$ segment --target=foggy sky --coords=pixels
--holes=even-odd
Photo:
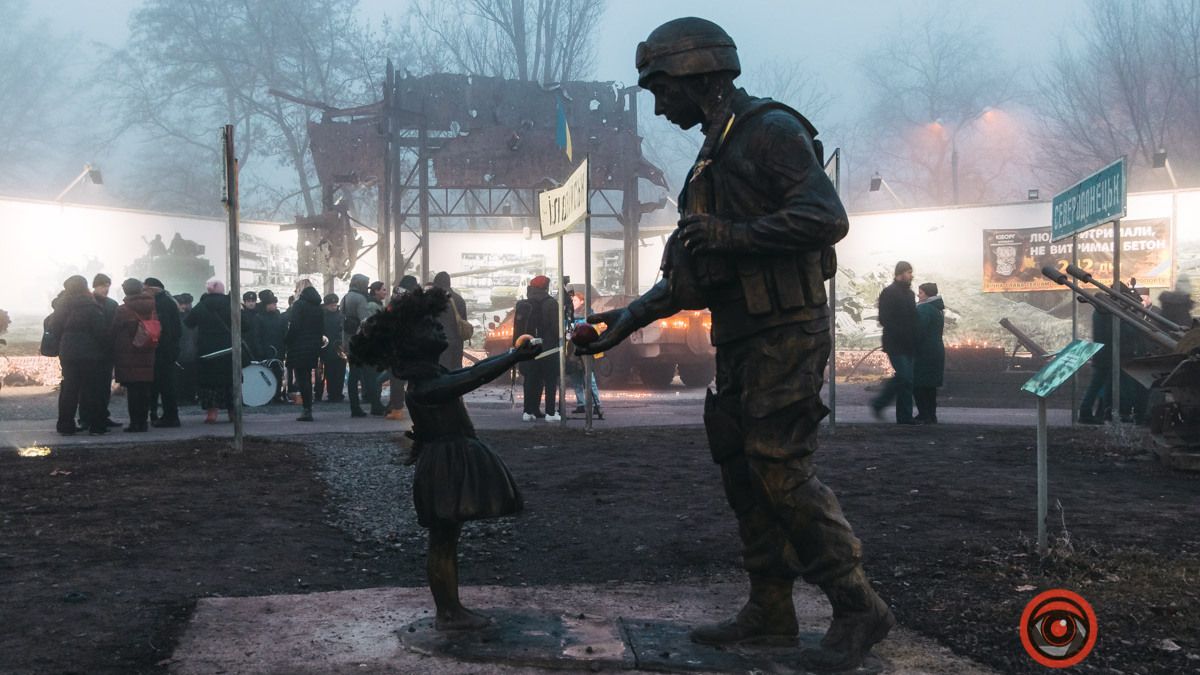
[[[1026,70],[1032,76],[1055,51],[1059,37],[1070,38],[1069,27],[1085,15],[1085,0],[966,0],[853,0],[849,2],[775,0],[609,0],[597,44],[597,64],[593,79],[636,83],[633,61],[635,45],[657,25],[670,19],[693,14],[722,24],[738,44],[743,63],[748,67],[765,60],[802,58],[806,66],[820,73],[822,82],[835,98],[830,117],[852,117],[859,111],[864,85],[858,62],[899,17],[922,17],[929,8],[958,13],[963,12],[992,28],[1003,59]],[[128,35],[127,20],[130,11],[141,3],[135,0],[31,2],[33,14],[51,19],[59,31],[76,33],[83,39],[119,47]],[[403,0],[359,0],[363,15],[376,24],[386,16],[398,21],[408,4]],[[768,97],[772,92],[753,92]]]

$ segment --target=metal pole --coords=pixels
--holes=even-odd
[[[1037,519],[1037,543],[1039,555],[1045,555],[1048,549],[1046,527],[1048,504],[1048,463],[1047,459],[1048,451],[1047,407],[1045,398],[1040,396],[1037,399]]]
[[[1114,425],[1121,424],[1120,389],[1121,365],[1120,360],[1120,333],[1121,323],[1118,317],[1114,312],[1111,316],[1112,329],[1111,348],[1112,367],[1111,382],[1111,405]],[[1118,293],[1122,292],[1120,284],[1120,252],[1121,248],[1120,235],[1120,219],[1113,221],[1113,287]]]
[[[829,283],[830,327],[829,387],[829,427],[832,434],[836,429],[836,395],[837,385],[836,381],[837,371],[836,360],[837,348],[836,341],[837,333],[836,326],[837,296],[836,269]],[[836,193],[840,194],[840,148],[836,148],[833,154],[835,161],[833,182]]]
[[[565,426],[567,418],[564,414],[565,400],[565,385],[566,379],[565,366],[566,362],[565,351],[565,308],[563,302],[566,296],[566,289],[564,269],[564,234],[560,234],[557,238],[557,255],[559,284],[558,313],[559,349],[557,358],[559,367],[558,413],[561,419],[560,426]]]
[[[418,132],[419,159],[418,196],[419,215],[421,232],[421,283],[428,283],[431,279],[430,270],[429,191],[429,153],[427,139],[427,118],[422,114]]]
[[[958,173],[959,159],[956,143],[956,132],[952,139],[952,154],[951,158],[952,166],[952,179],[953,201],[955,205],[959,205],[959,177]]]
[[[625,264],[624,293],[635,296],[639,294],[639,230],[641,213],[637,171],[641,160],[641,144],[637,143],[637,156],[632,160],[623,195],[625,250]],[[637,100],[638,96],[636,87],[631,87],[628,91],[629,110],[628,114],[634,125],[634,137],[637,138],[637,127],[638,111]],[[590,383],[585,385],[590,392]]]
[[[378,186],[378,205],[379,241],[377,254],[379,262],[378,279],[384,281],[390,288],[397,279],[392,276],[393,250],[390,203],[392,183],[391,176],[393,169],[391,153],[392,145],[392,136],[391,127],[393,83],[395,73],[392,62],[388,58],[385,79],[381,120],[384,140],[383,159],[383,177]]]
[[[591,306],[591,261],[591,227],[590,214],[584,219],[584,277],[585,281],[584,298],[584,308],[585,314]],[[585,432],[589,434],[592,430],[594,400],[592,393],[591,384],[593,357],[589,355],[583,358],[583,387],[585,394]]]
[[[1072,427],[1076,424],[1079,412],[1078,407],[1078,369],[1071,375],[1071,412],[1070,416]],[[1079,303],[1075,296],[1074,291],[1069,291],[1068,296],[1070,300],[1072,309],[1071,319],[1072,341],[1078,340],[1078,307]],[[1071,241],[1071,265],[1078,266],[1077,250],[1077,235],[1072,234]]]
[[[240,273],[240,246],[238,212],[239,207],[238,188],[238,165],[235,155],[233,125],[225,125],[223,135],[223,147],[226,198],[225,202],[228,218],[228,238],[230,281],[229,291],[230,307],[232,387],[231,392],[231,411],[234,428],[233,451],[242,452],[244,436],[242,409],[242,347]]]

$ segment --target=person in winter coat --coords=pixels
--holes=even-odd
[[[549,350],[559,346],[558,311],[557,303],[549,294],[550,279],[542,274],[533,278],[527,288],[527,297],[517,303],[514,312],[513,340],[525,334],[542,339],[542,350]],[[528,421],[543,419],[550,421],[559,421],[562,417],[556,412],[558,376],[558,363],[556,359],[547,358],[522,362],[519,369],[524,379],[524,408],[522,419]],[[545,414],[540,408],[543,391],[545,395]]]
[[[257,341],[255,352],[258,358],[266,360],[271,359],[283,360],[286,356],[287,317],[278,310],[278,301],[274,293],[268,289],[258,292],[259,300],[255,311],[256,317],[255,326]],[[275,367],[275,372],[279,385],[276,397],[280,402],[287,402],[285,372],[281,367]]]
[[[101,272],[94,276],[92,284],[92,291],[96,301],[103,308],[106,325],[111,328],[119,304],[109,296],[111,285],[111,278]],[[100,395],[102,399],[100,411],[108,428],[121,426],[111,419],[109,408],[112,390],[112,356],[111,352],[106,355],[105,376],[100,384]],[[87,422],[83,422],[81,426],[91,427]]]
[[[198,358],[196,343],[197,332],[195,328],[186,325],[186,318],[192,308],[194,301],[193,296],[187,292],[174,297],[180,309],[181,320],[184,324],[181,333],[179,356],[177,362],[181,368],[176,380],[177,386],[177,401],[186,404],[194,404],[196,400],[196,373]],[[243,335],[247,334],[247,328],[243,325]]]
[[[895,266],[894,282],[882,291],[878,299],[878,319],[883,328],[882,349],[887,355],[895,374],[886,383],[876,398],[871,401],[872,410],[877,419],[882,417],[882,410],[894,400],[896,405],[895,418],[897,424],[908,425],[919,423],[913,419],[912,405],[913,367],[918,327],[915,302],[911,288],[913,269],[909,262],[901,261]]]
[[[232,344],[230,318],[230,299],[226,294],[223,282],[213,278],[206,285],[206,292],[196,304],[186,318],[186,324],[197,329],[197,352],[202,356],[230,348]],[[232,420],[232,355],[228,353],[221,356],[200,360],[197,373],[197,391],[200,406],[208,412],[204,423],[211,424],[216,423],[218,410],[223,408],[229,411]]]
[[[397,421],[405,419],[405,393],[406,383],[392,372],[389,376],[390,382],[390,392],[387,406],[386,419]],[[393,299],[421,288],[420,283],[414,275],[404,275],[393,290]],[[445,326],[443,315],[439,317],[439,321]],[[447,352],[443,352],[438,359],[444,359]],[[452,343],[445,351],[450,351],[454,348]],[[444,311],[449,311],[449,307]]]
[[[918,300],[916,308],[918,317],[918,337],[915,350],[913,378],[913,393],[918,413],[915,419],[925,424],[937,424],[937,388],[942,386],[945,360],[945,349],[943,341],[945,304],[939,295],[936,283],[928,282],[918,286]]]
[[[466,338],[459,333],[458,318],[466,319],[467,313],[467,307],[464,299],[451,288],[451,276],[443,271],[436,274],[433,281],[433,286],[445,290],[450,299],[450,303],[442,315],[438,317],[444,328],[449,345],[447,349],[439,356],[439,363],[449,370],[458,370],[463,368],[464,341]]]
[[[361,408],[363,398],[370,405],[372,413],[384,410],[380,398],[380,389],[376,375],[376,370],[373,366],[351,363],[348,370],[347,390],[352,417],[366,417],[368,413]],[[342,297],[341,310],[345,319],[343,345],[349,345],[350,339],[358,332],[359,326],[376,310],[372,306],[369,287],[369,278],[361,274],[354,274],[351,279],[348,292]]]
[[[321,294],[311,285],[303,288],[297,300],[289,309],[289,327],[285,339],[287,350],[287,364],[294,372],[303,403],[303,411],[297,421],[312,421],[313,387],[312,377],[321,351],[324,331],[324,320]]]
[[[118,307],[113,324],[112,352],[114,357],[115,377],[126,389],[129,423],[124,429],[128,432],[148,432],[151,388],[155,378],[155,360],[156,345],[138,334],[142,322],[157,321],[155,299],[145,291],[141,281],[131,278],[124,281],[121,287],[125,294],[123,304]]]
[[[317,388],[314,394],[315,400],[320,400],[324,391],[327,401],[340,402],[344,400],[343,392],[345,384],[346,367],[345,352],[342,340],[343,336],[344,317],[339,308],[339,297],[332,293],[325,296],[323,306],[324,334],[328,342],[321,350],[320,358],[323,371],[323,376],[317,380]]]
[[[58,352],[62,373],[58,404],[57,432],[64,435],[73,435],[77,430],[75,423],[76,412],[89,423],[88,432],[93,435],[105,434],[108,430],[106,418],[101,413],[102,399],[99,395],[106,372],[109,347],[109,330],[102,307],[97,303],[83,276],[73,275],[63,282],[64,290],[52,303],[53,312],[45,324],[58,341]]]
[[[178,368],[176,364],[179,354],[182,324],[178,307],[172,295],[166,291],[162,282],[150,276],[143,281],[144,288],[155,299],[155,308],[161,327],[161,334],[155,354],[155,377],[151,393],[151,418],[154,419],[154,412],[158,402],[162,403],[162,415],[151,424],[156,427],[180,427],[175,381]]]

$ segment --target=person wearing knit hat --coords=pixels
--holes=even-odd
[[[913,389],[914,363],[919,325],[915,299],[912,290],[913,268],[907,261],[899,261],[895,266],[894,281],[880,293],[877,303],[879,322],[882,326],[882,349],[887,355],[894,373],[871,403],[871,408],[876,418],[882,419],[882,410],[895,401],[895,423],[903,425],[919,424],[913,417]]]
[[[109,297],[112,281],[110,277],[103,273],[97,273],[94,277],[92,283],[92,293],[97,303],[101,306],[104,316],[106,326],[111,328],[114,322],[119,304],[113,298]],[[98,395],[103,402],[100,411],[104,422],[110,429],[121,425],[112,419],[109,412],[112,390],[112,380],[111,376],[113,356],[111,344],[104,351],[105,364],[100,367],[108,376],[102,382],[98,380],[96,384],[99,388]],[[90,422],[84,421],[82,426],[90,426]]]
[[[286,355],[286,337],[288,330],[288,319],[278,308],[278,299],[271,289],[265,289],[258,292],[258,302],[255,312],[255,325],[257,332],[255,353],[263,360],[283,360]],[[288,402],[286,386],[286,370],[281,366],[272,362],[272,369],[277,377],[278,388],[275,398],[277,402],[284,403]]]
[[[73,435],[76,431],[76,412],[87,424],[90,434],[106,434],[108,428],[100,410],[103,402],[99,394],[105,364],[104,357],[110,342],[102,308],[96,302],[85,277],[74,274],[63,282],[63,291],[52,302],[53,313],[43,322],[46,333],[55,338],[62,376],[59,388],[57,431],[64,435]],[[43,339],[43,350],[47,343]]]
[[[148,419],[154,374],[156,344],[139,340],[138,335],[143,325],[157,320],[155,309],[155,299],[145,291],[143,283],[135,278],[128,278],[120,285],[125,299],[116,314],[113,327],[113,340],[115,372],[116,379],[126,388],[129,423],[124,430],[128,432],[148,432]]]
[[[918,414],[914,419],[924,424],[937,424],[937,389],[944,384],[945,349],[943,339],[945,306],[936,283],[928,282],[918,286],[917,314],[919,322],[914,361],[914,397]]]
[[[346,375],[346,365],[345,350],[342,342],[345,319],[340,309],[340,299],[337,294],[331,293],[324,296],[322,306],[323,329],[326,342],[320,352],[321,369],[316,381],[314,394],[315,400],[321,400],[323,393],[331,403],[344,401],[344,390]]]
[[[143,280],[145,291],[154,297],[156,314],[161,326],[160,338],[155,351],[155,377],[151,391],[150,410],[151,426],[160,427],[180,427],[178,411],[177,386],[175,382],[182,330],[182,321],[178,306],[171,294],[167,292],[162,281],[152,276]],[[162,408],[162,416],[157,416],[157,405],[161,402]]]
[[[531,280],[527,288],[527,298],[518,302],[514,310],[513,340],[525,334],[542,339],[543,351],[559,347],[558,308],[556,302],[549,294],[550,279],[544,275],[538,275]],[[548,358],[521,362],[518,367],[524,379],[524,407],[522,419],[527,422],[536,420],[561,421],[561,416],[556,412],[559,371],[557,359]],[[545,412],[540,408],[544,392]]]

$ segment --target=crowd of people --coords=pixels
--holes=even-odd
[[[171,294],[159,278],[127,279],[119,285],[119,302],[110,276],[99,272],[90,284],[79,274],[66,279],[43,324],[42,355],[58,357],[62,373],[56,429],[61,434],[103,434],[122,426],[127,433],[180,425],[180,406],[200,406],[209,425],[220,422],[222,409],[233,417],[232,300],[222,280],[212,278],[198,298],[189,293]],[[355,273],[344,296],[331,293],[322,296],[308,279],[300,279],[284,308],[271,288],[241,293],[240,322],[242,368],[255,364],[272,372],[276,384],[270,403],[300,405],[299,421],[313,421],[313,402],[347,402],[351,417],[385,416],[395,420],[405,419],[405,382],[396,376],[348,359],[348,342],[366,320],[396,298],[423,287],[413,275],[405,276],[393,287]],[[566,335],[592,312],[581,293],[569,288],[558,299],[550,294],[550,278],[540,274],[531,280],[525,297],[515,306],[513,340],[525,333],[540,338],[546,351],[559,347],[559,301],[563,302]],[[524,421],[560,421],[558,358],[523,361]],[[453,290],[449,273],[442,271],[426,286],[444,290],[450,302],[438,318],[449,343],[437,361],[446,370],[462,369],[465,343],[474,333],[464,298]],[[589,396],[593,418],[604,419],[595,373],[585,384],[585,367],[567,340],[567,385],[575,391],[574,414],[585,414]],[[110,412],[114,381],[127,393],[128,423],[117,423]],[[390,378],[390,395],[385,397],[382,382]]]
[[[188,293],[171,295],[158,278],[126,279],[120,286],[122,301],[109,297],[113,281],[105,274],[96,274],[89,289],[86,278],[75,274],[66,280],[44,322],[41,354],[59,358],[62,373],[56,429],[63,436],[86,432],[95,436],[123,426],[126,432],[143,432],[153,427],[180,427],[179,406],[197,404],[206,412],[205,423],[218,423],[221,409],[232,419],[233,383],[231,300],[221,279],[210,280],[198,300]],[[383,308],[391,299],[420,287],[415,277],[406,276],[394,289],[360,274],[352,277],[348,292],[341,298],[332,293],[322,296],[309,280],[300,280],[285,310],[271,289],[244,292],[240,311],[242,367],[255,362],[273,371],[277,383],[272,402],[297,403],[303,408],[297,421],[313,421],[313,401],[343,402],[348,398],[351,417],[382,416],[404,418],[404,382],[392,378],[391,396],[384,405],[380,372],[374,367],[349,363],[345,346],[366,319]],[[441,271],[432,284],[446,291],[452,302],[440,318],[450,344],[439,360],[446,369],[461,369],[464,340],[471,338],[465,300],[450,288],[450,275]],[[123,425],[113,420],[110,411],[114,380],[126,390],[129,422]]]

